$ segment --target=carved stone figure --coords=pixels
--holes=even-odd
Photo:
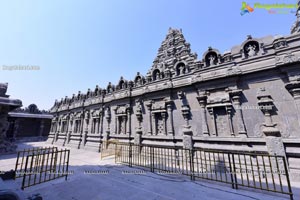
[[[209,59],[208,57],[210,65],[211,66],[215,65],[215,59],[216,59],[214,55],[210,55]]]
[[[248,56],[251,57],[253,56],[256,55],[256,46],[254,45],[249,44],[248,48],[247,46]]]

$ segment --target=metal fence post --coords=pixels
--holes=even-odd
[[[132,167],[132,145],[133,144],[129,143],[129,167]]]
[[[69,174],[68,170],[69,166],[69,162],[70,150],[65,150],[65,155],[67,152],[67,158],[66,169],[66,173],[65,180],[67,180],[68,176],[68,172]]]
[[[189,155],[190,159],[190,173],[192,174],[190,174],[192,182],[194,179],[195,181],[194,170],[194,151],[195,150],[192,149],[188,150],[189,152],[190,157]]]
[[[115,163],[117,163],[117,144],[115,144]]]
[[[15,173],[14,180],[16,180],[16,177],[17,175],[16,176],[18,167],[19,163],[19,160],[20,152],[18,152],[17,157],[17,159],[15,167]]]
[[[150,164],[151,172],[154,172],[154,148],[153,147],[149,147],[150,149]]]
[[[233,174],[231,160],[231,156],[229,155],[232,155],[228,153],[227,156],[228,154],[229,166],[230,174],[232,186],[233,189],[235,189],[234,179],[233,178]]]
[[[26,176],[27,170],[28,160],[29,156],[27,156],[26,159],[24,172],[20,172],[23,173],[23,177],[21,189],[24,190]]]
[[[233,171],[234,181],[235,189],[238,189],[237,181],[237,177],[236,170],[235,161],[234,154],[230,154],[232,155],[232,159]]]
[[[288,167],[287,166],[287,162],[286,164],[287,160],[284,158],[286,157],[282,157],[284,163],[284,167],[287,181],[289,194],[290,196],[290,200],[293,200],[293,195],[292,191],[291,186],[289,175]]]

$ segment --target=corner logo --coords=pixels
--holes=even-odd
[[[249,13],[254,11],[255,10],[246,3],[247,2],[242,2],[242,6],[240,14],[243,16],[244,14]]]
[[[241,12],[240,11],[241,16],[245,15],[247,13],[253,12],[255,8],[256,9],[263,9],[267,10],[269,14],[283,14],[296,13],[295,9],[297,10],[298,6],[297,4],[293,4],[279,3],[268,4],[254,3],[254,5],[255,6],[251,7],[247,3],[243,1],[242,3]]]

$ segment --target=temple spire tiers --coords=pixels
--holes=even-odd
[[[291,34],[298,33],[300,32],[300,0],[298,0],[297,5],[298,6],[296,12],[296,16],[297,18],[294,24],[292,25],[291,30]]]
[[[181,76],[190,73],[193,69],[197,68],[197,54],[191,52],[190,44],[186,41],[182,33],[182,29],[175,29],[169,28],[168,34],[158,50],[157,56],[154,60],[151,68],[146,75],[148,84],[150,82],[161,80],[163,79],[167,80],[174,76]]]

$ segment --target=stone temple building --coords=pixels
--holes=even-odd
[[[27,107],[22,109],[20,108],[14,110],[8,113],[9,127],[6,134],[8,138],[14,141],[16,140],[20,141],[34,141],[47,140],[50,129],[52,116],[47,111],[38,109],[37,105],[31,104]]]
[[[18,99],[12,99],[6,94],[8,86],[8,83],[0,83],[0,154],[4,154],[13,152],[16,150],[17,146],[16,142],[21,140],[24,141],[30,141],[43,140],[47,139],[51,124],[52,115],[45,111],[40,111],[35,104],[31,104],[26,108],[22,110],[22,101]]]
[[[53,116],[48,142],[83,149],[93,149],[98,151],[102,141],[116,140],[123,142],[132,142],[138,144],[150,144],[172,146],[182,146],[186,148],[196,147],[250,151],[263,151],[287,157],[290,169],[295,171],[300,170],[299,160],[295,155],[300,152],[300,16],[300,12],[298,8],[296,23],[292,27],[291,34],[286,36],[270,36],[259,38],[248,35],[244,42],[223,53],[219,52],[216,47],[208,47],[207,51],[199,55],[191,51],[191,46],[185,39],[181,30],[170,28],[158,51],[157,55],[148,73],[144,75],[137,73],[133,80],[126,80],[122,76],[117,84],[110,83],[104,88],[96,87],[92,89],[88,89],[86,93],[79,92],[56,102],[50,111]]]
[[[6,83],[0,83],[0,154],[7,153],[9,153],[15,151],[17,146],[13,143],[8,140],[7,137],[7,131],[9,127],[8,114],[11,111],[22,106],[22,101],[21,101],[17,99],[12,99],[8,97],[10,96],[6,94],[8,86],[8,84]]]

